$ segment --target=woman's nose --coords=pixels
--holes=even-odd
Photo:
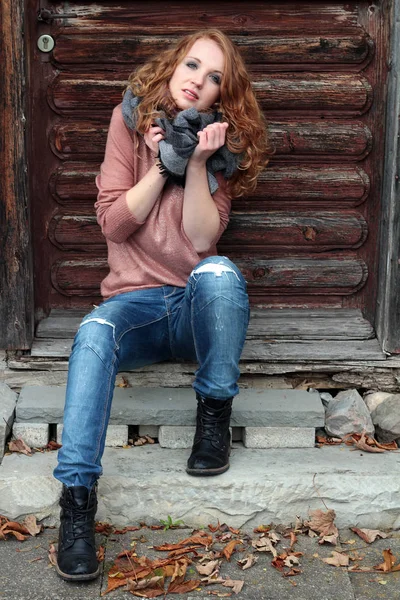
[[[192,79],[192,83],[198,87],[199,88],[201,88],[203,85],[204,81],[204,77],[201,73],[197,72],[193,74]]]

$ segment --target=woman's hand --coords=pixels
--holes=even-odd
[[[197,134],[199,141],[190,159],[190,162],[194,162],[200,164],[204,163],[205,164],[209,157],[225,144],[226,135],[226,131],[228,127],[228,123],[224,122],[225,123],[214,123],[209,125]]]
[[[154,154],[157,157],[159,153],[159,142],[164,139],[165,131],[161,127],[157,126],[152,126],[144,135],[144,140],[146,144]]]

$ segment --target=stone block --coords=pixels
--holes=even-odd
[[[228,523],[234,527],[255,527],[262,523],[293,524],[297,515],[308,519],[309,511],[323,507],[322,499],[336,514],[335,524],[340,528],[353,527],[396,530],[400,528],[400,478],[395,476],[400,467],[400,454],[393,452],[378,454],[355,452],[345,445],[318,448],[274,449],[248,449],[241,447],[232,450],[229,471],[217,477],[191,477],[184,471],[190,450],[168,450],[156,444],[128,449],[106,448],[102,461],[104,473],[99,482],[99,508],[96,520],[110,522],[117,526],[131,525],[141,521],[151,522],[171,514],[183,519],[188,527],[205,526],[209,523]],[[61,485],[53,476],[53,470],[57,463],[57,452],[44,452],[29,457],[14,453],[4,457],[0,470],[0,513],[13,520],[21,520],[28,514],[34,514],[47,525],[55,525],[61,512],[58,503]]]
[[[291,427],[245,427],[243,431],[243,442],[246,448],[258,448],[262,449],[273,448],[311,448],[315,446],[315,428]]]
[[[8,436],[11,431],[15,415],[15,411],[18,395],[9,388],[9,386],[4,383],[0,383],[0,463],[4,454],[6,441]]]
[[[360,433],[364,431],[369,435],[374,435],[374,427],[369,410],[362,398],[356,389],[350,389],[338,393],[325,407],[325,429],[328,435],[342,438],[347,434],[355,432]]]
[[[363,398],[365,403],[368,407],[370,414],[384,401],[388,398],[394,394],[387,392],[371,392],[365,394]]]
[[[106,447],[120,447],[128,444],[128,425],[109,425],[107,430],[106,439],[105,443]],[[57,424],[57,443],[62,444],[62,438],[63,424]]]
[[[138,429],[139,436],[145,436],[147,435],[153,438],[158,438],[159,434],[159,426],[157,425],[139,425],[139,431]]]
[[[324,409],[318,392],[308,392],[300,390],[260,389],[244,389],[234,401],[231,422],[232,427],[254,426],[299,427],[324,427]],[[176,425],[191,426],[195,425],[197,403],[192,388],[145,388],[116,388],[111,409],[110,423],[129,425]],[[37,386],[27,386],[22,389],[17,408],[16,421],[62,423],[65,392],[65,387]]]
[[[195,426],[160,426],[159,431],[159,435],[158,437],[160,446],[164,448],[175,449],[187,449],[192,447],[195,431]],[[230,428],[231,434],[232,437],[232,428]]]
[[[376,431],[376,439],[380,442],[385,443],[389,443],[396,440],[399,445],[400,437],[400,394],[392,394],[377,406],[371,415]]]
[[[34,448],[43,448],[47,446],[49,439],[49,425],[45,423],[14,423],[13,430],[13,435],[17,438],[22,438],[27,445]]]

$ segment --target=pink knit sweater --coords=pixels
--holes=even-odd
[[[213,197],[220,215],[220,226],[217,236],[208,251],[198,254],[184,231],[182,222],[183,188],[173,184],[166,184],[144,223],[139,222],[129,210],[126,200],[126,192],[131,188],[144,176],[154,163],[154,159],[142,136],[133,132],[125,125],[120,104],[113,111],[109,130],[104,161],[96,181],[99,192],[95,206],[98,222],[107,241],[110,272],[101,284],[101,294],[106,298],[122,293],[139,289],[168,285],[184,287],[190,273],[196,264],[205,257],[216,254],[216,244],[228,223],[231,203],[226,191],[226,183],[223,177],[217,173],[219,188]]]

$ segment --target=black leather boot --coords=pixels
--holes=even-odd
[[[81,486],[69,487],[63,486],[60,502],[61,508],[57,564],[56,568],[57,572],[65,581],[82,581],[94,579],[100,574],[100,568],[97,560],[95,544],[95,517],[97,506],[96,485],[89,491],[87,487]]]
[[[188,474],[198,476],[210,476],[220,474],[228,470],[231,438],[229,429],[233,397],[226,400],[221,400],[210,398],[204,398],[197,393],[197,399],[198,403],[196,429],[192,451],[186,470]]]

